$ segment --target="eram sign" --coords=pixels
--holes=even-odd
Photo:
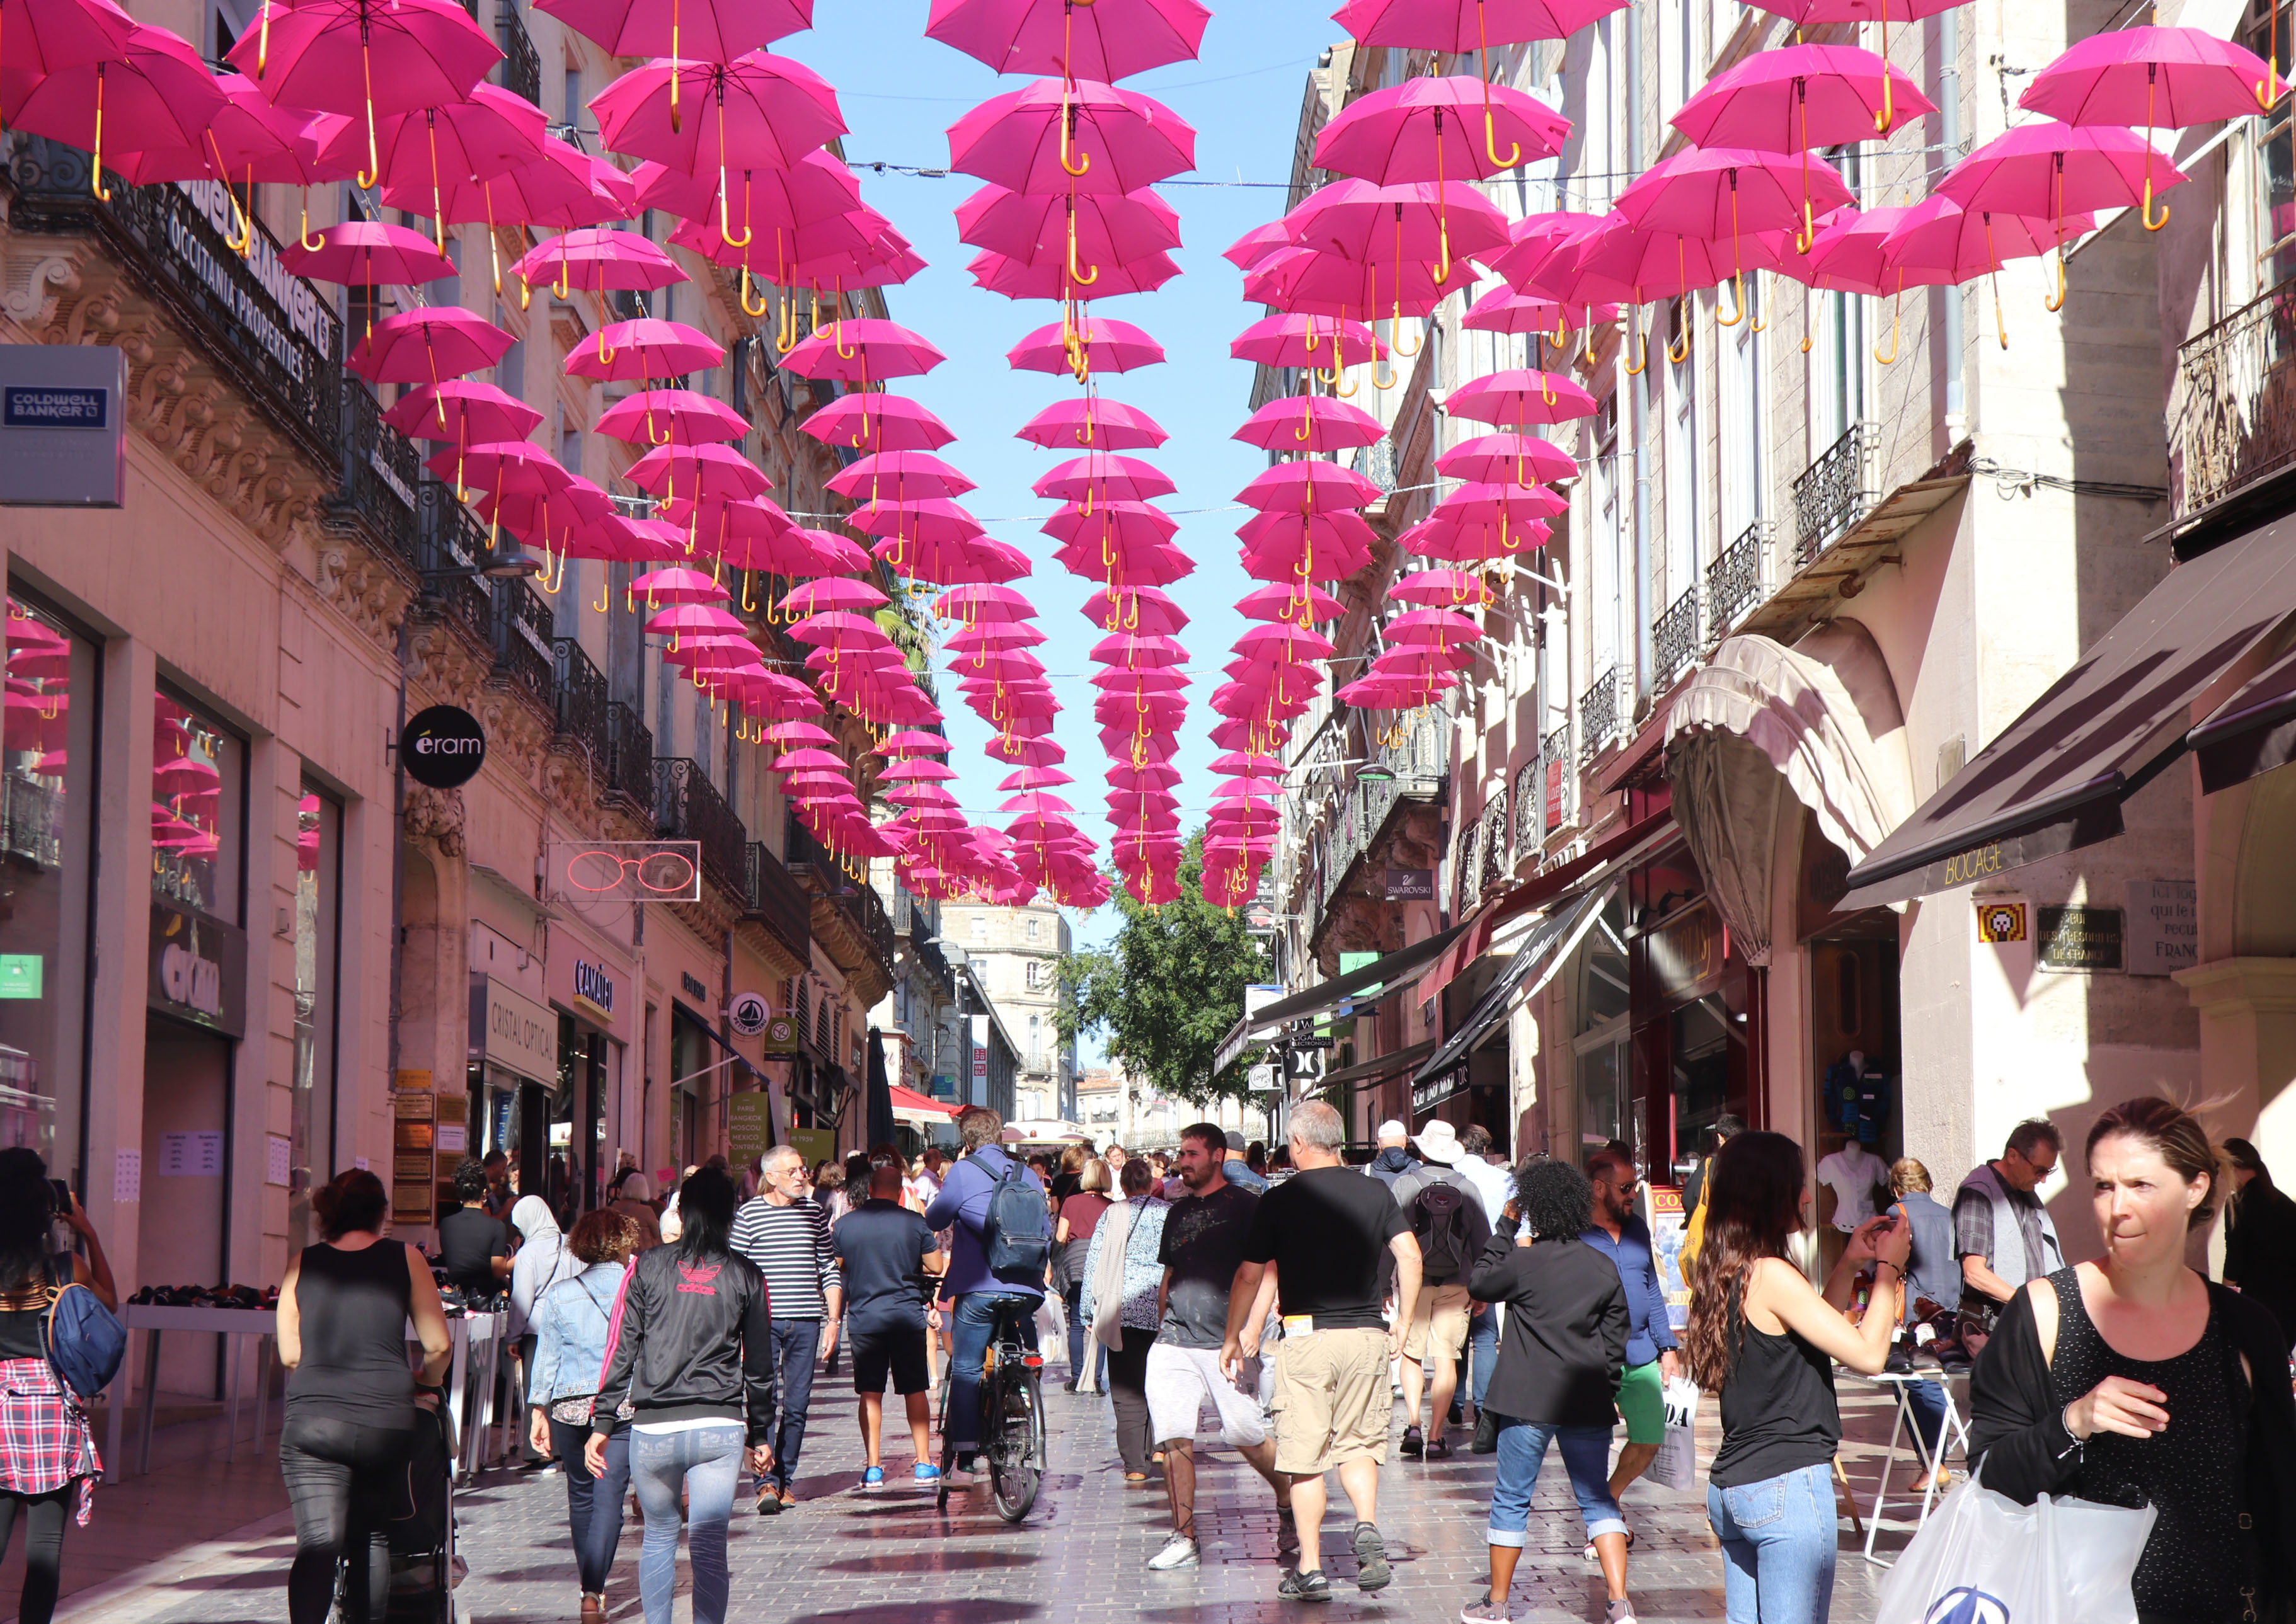
[[[400,740],[400,756],[408,775],[427,787],[444,790],[460,787],[478,774],[485,760],[486,737],[477,720],[459,706],[439,705],[425,709],[409,719]]]

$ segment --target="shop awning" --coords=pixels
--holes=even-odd
[[[896,1119],[915,1121],[938,1122],[952,1120],[957,1113],[955,1110],[899,1085],[890,1085],[889,1089],[893,1114]]]
[[[1460,1025],[1422,1065],[1413,1079],[1414,1087],[1454,1068],[1511,1012],[1520,997],[1528,998],[1542,989],[1597,920],[1612,888],[1607,884],[1596,887],[1556,909],[1537,923],[1507,965]]]
[[[1316,1084],[1313,1092],[1318,1093],[1341,1086],[1350,1086],[1378,1081],[1416,1066],[1438,1047],[1437,1040],[1430,1039],[1327,1074]]]
[[[1414,974],[1439,956],[1457,939],[1466,926],[1458,925],[1301,992],[1261,1007],[1256,1013],[1238,1021],[1225,1036],[1214,1059],[1214,1072],[1225,1069],[1253,1038],[1272,1031],[1294,1020],[1323,1011],[1362,993],[1370,993]]]
[[[2292,649],[2262,670],[2187,735],[2187,744],[2195,752],[2203,793],[2216,793],[2296,759],[2296,649]]]
[[[2054,685],[1851,872],[1844,910],[1907,899],[1969,883],[2112,837],[2122,831],[2121,804],[2186,749],[2191,708],[2296,610],[2296,520],[2283,520],[2177,567]]]

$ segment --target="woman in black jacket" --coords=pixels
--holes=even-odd
[[[680,1192],[681,1239],[640,1254],[626,1271],[613,1318],[586,1456],[593,1477],[605,1474],[607,1439],[625,1422],[632,1431],[628,1465],[645,1521],[638,1579],[646,1624],[671,1624],[681,1489],[686,1493],[693,1624],[723,1624],[730,1595],[726,1533],[744,1454],[755,1474],[770,1470],[775,1378],[768,1300],[761,1272],[729,1246],[738,1192],[726,1171],[705,1166],[689,1177]]]
[[[2206,1135],[2192,1116],[2161,1098],[2136,1098],[2103,1113],[2087,1135],[2087,1157],[2104,1255],[2027,1284],[2011,1301],[1973,1372],[1970,1449],[1986,1486],[2026,1504],[2043,1492],[2122,1505],[2152,1505],[2159,1515],[2132,1580],[2139,1624],[2210,1624],[2236,1620],[2286,1620],[2296,1610],[2296,1417],[2278,1326],[2267,1311],[2196,1274],[2185,1263],[2187,1234],[2205,1223],[2221,1192],[2217,1163]]]
[[[2230,1200],[2226,1204],[2223,1281],[2271,1312],[2281,1331],[2283,1343],[2296,1344],[2296,1202],[2276,1188],[2267,1167],[2251,1141],[2238,1137],[2224,1140],[2222,1149],[2229,1165]]]
[[[1592,1189],[1586,1177],[1569,1164],[1535,1156],[1516,1173],[1516,1199],[1508,1203],[1472,1273],[1468,1293],[1478,1301],[1507,1303],[1504,1337],[1485,1400],[1497,1427],[1496,1474],[1488,1526],[1489,1579],[1487,1597],[1462,1610],[1464,1624],[1506,1624],[1511,1581],[1523,1545],[1531,1496],[1550,1441],[1558,1447],[1606,1583],[1609,1624],[1634,1624],[1626,1588],[1627,1526],[1608,1486],[1609,1449],[1617,1417],[1615,1403],[1628,1335],[1628,1309],[1617,1265],[1579,1238],[1592,1225]]]

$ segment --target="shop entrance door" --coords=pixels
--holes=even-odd
[[[124,1292],[146,1285],[208,1287],[229,1277],[226,1255],[226,1136],[233,1053],[233,1040],[155,1015],[147,1018],[143,1122],[143,1164],[136,1278],[119,1282]],[[205,1334],[176,1334],[163,1338],[160,1391],[203,1398],[220,1397],[217,1337]]]
[[[1899,1020],[1898,944],[1894,937],[1843,935],[1816,939],[1809,944],[1812,1112],[1819,1183],[1816,1216],[1822,1260],[1829,1268],[1844,1246],[1847,1234],[1836,1223],[1866,1215],[1865,1190],[1901,1152],[1903,1132],[1899,1100],[1901,1040]]]

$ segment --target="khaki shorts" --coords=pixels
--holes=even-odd
[[[1385,1462],[1392,1406],[1388,1377],[1388,1332],[1382,1327],[1323,1330],[1283,1339],[1276,1349],[1274,1365],[1274,1394],[1270,1407],[1275,1423],[1275,1471],[1300,1476],[1317,1475],[1352,1459]]]
[[[1465,1284],[1449,1283],[1422,1287],[1415,1300],[1414,1318],[1402,1345],[1404,1358],[1421,1361],[1431,1357],[1438,1360],[1456,1360],[1462,1355],[1470,1333],[1473,1307]]]

